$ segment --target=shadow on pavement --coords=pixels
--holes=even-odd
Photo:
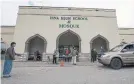
[[[111,67],[102,65],[98,65],[99,70],[100,69],[104,69],[111,70]]]
[[[128,69],[134,69],[134,65],[128,65],[121,67],[124,69],[130,68]]]
[[[98,65],[98,68],[102,69],[106,69],[111,70],[109,69],[113,70],[115,70],[110,67],[110,66]],[[134,69],[134,65],[125,65],[127,66],[124,66],[120,69]]]

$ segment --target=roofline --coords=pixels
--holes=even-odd
[[[52,6],[19,6],[20,9],[26,9],[24,8],[33,9],[58,9],[71,10],[81,10],[94,11],[98,11],[111,12],[116,12],[116,9],[112,9],[98,8],[90,8],[84,7],[86,8],[82,7],[58,7],[54,6],[56,7]]]
[[[127,30],[134,29],[134,28],[118,28],[118,30]]]
[[[15,27],[17,25],[1,25],[0,27],[2,28],[3,27]],[[134,29],[134,28],[118,28],[118,30],[127,30]]]
[[[15,25],[2,25],[0,26],[1,28],[6,27],[4,28],[9,27],[15,27]]]

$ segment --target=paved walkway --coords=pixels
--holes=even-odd
[[[52,66],[52,64],[49,65],[41,62],[15,62],[14,65],[14,67],[12,71],[12,77],[10,78],[2,78],[2,84],[134,84],[134,67],[125,67],[119,70],[114,70],[110,68],[104,66],[100,64],[96,63],[91,64],[90,62],[85,64],[86,63],[78,63],[76,66],[65,63],[65,67],[60,67],[59,65],[55,65],[55,67]]]
[[[14,62],[14,67],[56,67],[60,66],[60,62],[59,64],[53,64],[50,62],[51,63],[44,62],[30,61],[28,62]],[[76,66],[92,66],[100,63],[97,62],[93,63],[89,62],[77,62],[77,65]],[[70,67],[75,65],[70,64],[72,63],[71,62],[64,62],[64,67]]]

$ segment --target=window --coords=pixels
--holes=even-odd
[[[124,49],[127,49],[127,51],[134,51],[134,45],[132,43],[131,45],[127,45]]]
[[[119,45],[110,50],[111,52],[115,52],[120,51],[123,47],[123,45]]]

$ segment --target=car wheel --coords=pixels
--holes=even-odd
[[[122,63],[120,59],[118,58],[113,58],[111,61],[110,66],[114,69],[120,69],[122,67]]]

